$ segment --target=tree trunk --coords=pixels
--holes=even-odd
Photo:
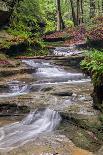
[[[95,16],[95,0],[90,0],[90,18],[94,18]]]
[[[73,0],[70,0],[72,12],[72,16],[73,20],[75,26],[79,25],[78,24],[75,12],[73,2]]]
[[[79,1],[81,2],[81,22],[84,23],[83,14],[84,13],[83,8],[83,0]]]
[[[79,26],[80,24],[80,0],[77,0],[77,22]]]
[[[57,0],[57,31],[59,31],[63,30],[64,26],[64,23],[62,18],[61,11],[60,0]]]

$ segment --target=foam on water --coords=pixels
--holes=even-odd
[[[80,50],[75,49],[74,45],[73,47],[56,47],[54,51],[53,52],[54,55],[59,56],[68,56],[75,55],[83,53],[83,51],[78,51]]]
[[[26,143],[31,140],[35,140],[39,134],[43,133],[47,133],[53,131],[59,124],[61,120],[61,118],[59,114],[55,111],[51,110],[48,108],[44,110],[43,109],[38,111],[31,112],[23,121],[11,124],[12,125],[3,126],[5,127],[0,128],[0,136],[1,134],[0,143],[0,150],[3,151],[8,151],[16,147],[18,147]]]
[[[30,66],[35,68],[38,67],[36,68],[43,66],[51,66],[50,63],[46,62],[41,62],[43,61],[39,62],[35,62],[34,60],[22,60],[23,63],[25,63]]]
[[[61,67],[55,65],[51,65],[51,64],[47,62],[48,63],[41,61],[43,62],[35,62],[35,60],[23,60],[23,62],[24,62],[30,66],[34,67],[35,69],[36,67],[36,73],[34,73],[34,76],[36,76],[39,78],[37,79],[42,78],[43,80],[43,77],[45,81],[47,77],[47,81],[49,79],[51,79],[51,82],[67,82],[69,80],[80,80],[85,78],[86,77],[82,74],[84,73],[74,73],[66,71],[62,68],[59,68]]]
[[[28,93],[28,85],[26,84],[20,84],[19,81],[14,81],[7,83],[7,84],[9,88],[8,87],[9,91],[8,93],[2,93],[0,94],[0,98],[11,97],[17,96]]]
[[[52,68],[48,67],[46,68],[38,68],[37,73],[36,74],[41,76],[44,77],[42,76],[47,77],[52,77],[50,78],[57,77],[62,77],[60,78],[64,77],[69,79],[73,78],[71,79],[75,78],[73,79],[78,78],[83,78],[83,74],[81,73],[69,73],[63,70],[64,69],[59,69],[55,67],[50,67]]]

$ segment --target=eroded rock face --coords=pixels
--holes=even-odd
[[[16,3],[17,0],[15,2],[12,0],[1,0],[0,3],[0,27],[6,24],[7,23],[8,23],[11,13],[13,8]]]

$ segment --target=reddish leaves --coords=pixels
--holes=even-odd
[[[97,26],[90,30],[87,34],[88,39],[92,41],[99,41],[97,40],[101,41],[99,40],[103,41],[103,24],[101,24]]]
[[[88,31],[87,32],[84,26],[81,26],[72,28],[68,28],[61,32],[55,32],[49,35],[44,36],[43,38],[47,41],[64,41],[63,45],[66,46],[76,45],[85,43],[87,38],[91,41],[103,41],[103,24],[102,22],[96,26],[93,27]],[[98,20],[103,21],[103,18],[99,17],[101,18],[95,19],[96,21]]]
[[[67,46],[78,44],[79,44],[83,42],[85,42],[85,37],[86,31],[84,27],[82,26],[78,27],[72,28],[68,28],[61,32],[55,32],[49,35],[47,35],[43,36],[43,39],[47,41],[64,41],[64,45]]]
[[[46,41],[60,41],[64,39],[65,39],[65,36],[66,38],[68,34],[64,31],[58,32],[60,31],[56,31],[56,32],[46,35],[43,36],[43,39]]]
[[[84,27],[82,26],[78,27],[76,27],[70,30],[71,29],[67,30],[67,33],[72,36],[71,39],[66,40],[64,43],[64,45],[71,45],[80,44],[85,42],[86,31]]]

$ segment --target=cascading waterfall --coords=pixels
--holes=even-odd
[[[9,97],[17,96],[20,95],[28,93],[29,89],[28,90],[28,85],[24,83],[25,84],[20,84],[19,81],[14,81],[7,83],[9,91],[8,93],[2,93],[0,94],[0,98]]]
[[[41,133],[47,133],[53,131],[59,124],[61,120],[61,118],[58,112],[52,110],[48,108],[46,109],[42,109],[38,111],[31,112],[23,121],[11,124],[12,125],[3,126],[5,127],[0,128],[0,136],[1,134],[0,141],[0,150],[3,151],[7,151],[12,150],[12,149],[20,146],[26,143],[31,140],[35,140]]]
[[[49,83],[62,82],[75,81],[79,81],[85,79],[85,80],[88,79],[84,77],[86,76],[82,74],[84,73],[77,73],[79,72],[75,73],[66,71],[62,68],[59,67],[55,65],[53,65],[49,63],[44,61],[40,62],[36,60],[23,60],[23,62],[30,66],[31,67],[32,67],[36,69],[36,72],[33,73],[34,77],[36,76],[38,80],[37,83],[44,83],[42,82],[47,83],[47,82]]]

